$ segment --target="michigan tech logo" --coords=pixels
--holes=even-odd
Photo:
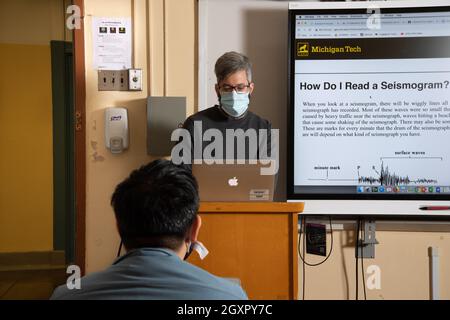
[[[300,57],[309,56],[309,43],[307,42],[298,42],[297,45],[297,56]]]

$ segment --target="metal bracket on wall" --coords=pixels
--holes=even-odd
[[[376,221],[372,220],[363,221],[363,238],[359,240],[355,253],[356,257],[363,258],[375,258],[375,245],[379,243],[376,239]]]

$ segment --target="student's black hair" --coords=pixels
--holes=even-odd
[[[196,216],[199,207],[198,184],[187,165],[175,165],[170,161],[161,159],[152,162],[133,171],[130,176],[118,185],[113,193],[111,201],[115,214],[120,235],[125,246],[128,250],[143,247],[160,247],[175,250],[179,248],[184,240]]]

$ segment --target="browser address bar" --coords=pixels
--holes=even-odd
[[[450,24],[450,19],[421,20],[405,19],[392,20],[390,19],[386,20],[381,18],[381,24],[392,25],[407,25],[430,24]],[[323,25],[325,26],[348,25],[367,25],[367,19],[360,19],[362,20],[345,21],[339,20],[317,21],[309,21],[303,24],[299,23],[298,25],[304,25],[319,26]]]

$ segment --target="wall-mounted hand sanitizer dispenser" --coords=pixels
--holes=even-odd
[[[128,148],[129,142],[129,133],[128,122],[127,109],[122,107],[111,107],[105,109],[105,144],[108,149],[114,154],[121,153]]]

